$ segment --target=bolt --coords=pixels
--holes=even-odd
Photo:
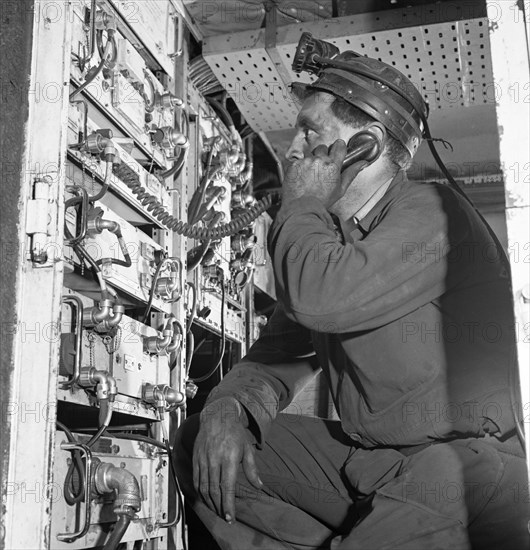
[[[112,453],[114,454],[118,454],[120,450],[120,447],[117,445],[112,445],[111,450]]]
[[[138,370],[141,370],[142,368],[142,366],[139,362],[138,366]]]
[[[117,355],[116,353],[115,358],[116,363],[120,363],[121,361],[121,357],[118,353]]]
[[[123,470],[126,466],[127,465],[123,462],[120,463],[120,468],[123,468]]]

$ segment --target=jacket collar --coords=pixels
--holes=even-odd
[[[400,193],[403,186],[408,180],[406,173],[400,169],[392,180],[386,192],[376,203],[363,218],[358,221],[354,230],[350,233],[348,241],[356,241],[365,237],[371,230],[373,222],[378,216],[386,205]]]

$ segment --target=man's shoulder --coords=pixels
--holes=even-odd
[[[449,226],[460,229],[467,232],[474,223],[475,216],[472,208],[466,200],[455,190],[447,184],[430,181],[405,180],[391,193],[386,202],[372,222],[371,229],[387,220],[391,220],[394,224],[397,220],[405,220],[409,223],[417,224],[419,229],[429,226],[433,231],[448,230]]]
[[[449,200],[460,199],[458,192],[449,185],[435,181],[429,181],[408,180],[404,181],[398,197],[414,200],[424,200],[437,201],[441,199]]]
[[[404,181],[399,191],[393,198],[389,207],[399,207],[433,213],[438,211],[452,218],[462,216],[466,218],[473,217],[472,213],[473,209],[468,201],[456,190],[448,184],[441,183],[434,181],[426,181],[408,180]]]

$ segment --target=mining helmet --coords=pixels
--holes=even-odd
[[[304,32],[300,39],[292,65],[293,71],[297,73],[304,71],[318,76],[317,80],[311,84],[293,83],[291,89],[297,98],[303,98],[309,90],[324,91],[339,97],[367,114],[385,126],[389,133],[403,145],[413,157],[423,139],[428,114],[428,107],[420,93],[411,81],[395,68],[376,59],[366,57],[352,51],[340,52],[336,46],[327,42],[313,38],[310,33]]]

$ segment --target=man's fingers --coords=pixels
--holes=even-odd
[[[192,461],[193,469],[193,485],[198,494],[204,498],[204,494],[208,492],[208,470],[207,461],[202,450],[202,446],[200,442],[196,442],[194,449]]]
[[[319,145],[312,151],[312,155],[319,158],[327,158],[328,156],[328,148],[326,145],[322,144],[320,145]]]
[[[346,143],[341,139],[337,139],[332,145],[329,151],[329,156],[337,166],[341,167],[347,152],[347,148]]]
[[[207,506],[215,512],[215,508],[212,501],[210,497],[210,485],[211,481],[209,476],[209,472],[207,464],[202,461],[199,463],[198,486],[199,494]]]
[[[238,463],[230,460],[223,464],[221,484],[222,496],[221,494],[222,502],[222,512],[225,520],[230,523],[235,520],[235,489]]]
[[[193,472],[193,485],[197,493],[200,493],[200,464],[199,453],[194,449],[192,462]]]
[[[215,512],[219,515],[221,515],[221,468],[216,464],[210,464],[208,471],[208,481],[207,490],[208,494],[206,504]]]
[[[255,488],[259,490],[263,487],[263,483],[259,477],[257,468],[255,462],[254,451],[253,447],[249,443],[245,447],[243,458],[243,469],[246,476],[248,480]]]

